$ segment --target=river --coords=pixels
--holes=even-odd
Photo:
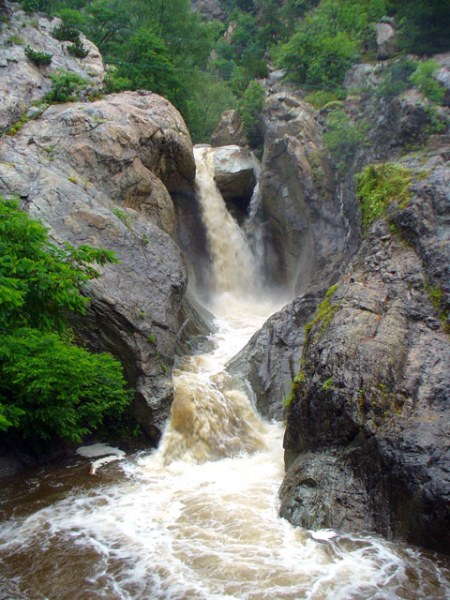
[[[393,543],[376,536],[339,534],[330,530],[313,532],[295,528],[278,516],[278,490],[283,477],[282,437],[284,424],[263,422],[244,392],[224,370],[225,365],[281,303],[258,285],[258,272],[243,234],[229,215],[212,181],[209,149],[197,150],[199,197],[207,230],[212,263],[212,296],[208,308],[215,316],[216,332],[211,336],[212,352],[182,358],[174,372],[174,399],[171,417],[158,450],[140,452],[99,467],[94,477],[89,475],[89,463],[83,458],[44,469],[32,469],[18,477],[6,479],[0,493],[0,507],[4,518],[0,526],[0,599],[53,600],[129,599],[194,600],[274,600],[279,599],[332,600],[379,600],[412,599],[443,600],[450,597],[450,573],[447,559],[398,542]]]

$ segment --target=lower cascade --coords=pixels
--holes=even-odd
[[[211,336],[212,352],[183,358],[174,373],[174,398],[171,417],[158,450],[135,454],[99,468],[96,477],[88,477],[84,466],[48,468],[20,483],[7,483],[1,494],[2,508],[8,518],[0,527],[0,598],[89,600],[94,599],[260,600],[287,599],[329,600],[446,599],[450,591],[450,572],[441,559],[400,543],[392,543],[375,536],[338,534],[328,530],[313,532],[295,528],[278,516],[278,491],[283,475],[282,424],[264,422],[257,414],[247,393],[223,369],[280,303],[268,291],[258,287],[255,265],[244,235],[229,214],[212,178],[211,150],[204,148],[197,152],[199,201],[204,219],[213,266],[209,309],[215,316],[216,332]]]

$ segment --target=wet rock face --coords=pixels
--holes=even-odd
[[[50,106],[39,119],[28,122],[14,137],[5,136],[1,139],[0,194],[6,197],[18,196],[29,213],[49,226],[51,238],[57,243],[68,241],[75,245],[85,243],[114,250],[120,263],[106,266],[101,278],[90,283],[87,292],[92,301],[88,317],[76,323],[79,334],[92,348],[110,351],[122,360],[127,378],[136,391],[135,413],[152,440],[156,442],[162,425],[168,414],[172,391],[170,373],[180,324],[180,309],[186,285],[186,272],[180,252],[171,235],[174,228],[174,210],[169,191],[181,191],[193,185],[195,166],[189,135],[180,114],[164,99],[152,93],[125,92],[91,103],[75,103]]]
[[[250,151],[235,145],[216,148],[214,155],[214,179],[224,199],[236,199],[243,198],[249,201],[256,183],[256,176],[255,171],[256,165],[256,161]]]
[[[409,244],[393,234],[383,222],[376,223],[335,291],[322,306],[307,337],[301,369],[289,413],[285,440],[287,475],[281,491],[281,514],[296,524],[309,527],[323,526],[353,530],[368,528],[386,535],[400,536],[416,543],[442,551],[450,551],[450,516],[447,509],[450,496],[450,455],[448,451],[449,434],[450,344],[439,317],[446,304],[448,275],[444,276],[444,255],[448,256],[449,204],[445,152],[442,148],[418,159],[426,174],[414,184],[414,196],[406,208],[391,207],[392,217]],[[433,307],[431,289],[440,289],[441,307]],[[314,520],[307,516],[315,497],[321,498]]]
[[[56,40],[52,35],[52,30],[61,23],[60,19],[52,19],[40,16],[30,15],[18,9],[17,5],[5,2],[8,13],[7,25],[0,29],[0,132],[6,130],[20,119],[34,101],[41,100],[50,89],[52,84],[49,75],[59,69],[63,69],[81,76],[87,83],[86,93],[102,86],[105,75],[105,70],[102,58],[96,46],[80,33],[80,38],[84,47],[88,52],[87,56],[81,60],[71,56],[67,49],[70,43]],[[44,52],[52,56],[50,65],[37,67],[24,55],[27,44],[35,50]]]
[[[321,292],[311,292],[301,296],[272,316],[252,338],[242,351],[228,363],[227,369],[230,374],[249,382],[255,397],[255,401],[258,412],[267,419],[283,420],[285,410],[283,402],[291,393],[292,381],[297,372],[304,340],[303,327],[311,317],[324,291]]]
[[[265,147],[260,184],[263,218],[266,223],[267,248],[266,263],[275,283],[282,284],[292,283],[292,292],[297,294],[307,290],[309,285],[314,285],[329,279],[345,261],[347,254],[345,224],[341,214],[339,197],[334,192],[333,174],[321,141],[322,129],[315,119],[315,112],[310,106],[291,94],[283,93],[272,94],[267,101],[263,119]]]

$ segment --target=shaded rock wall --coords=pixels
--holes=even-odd
[[[315,119],[315,110],[292,94],[281,92],[268,97],[263,117],[263,124],[265,145],[260,184],[262,203],[262,217],[266,225],[266,264],[275,284],[285,286],[295,295],[332,276],[345,262],[348,251],[346,237],[345,222],[341,213],[340,200],[334,192],[334,181],[332,169],[322,145],[322,129]]]

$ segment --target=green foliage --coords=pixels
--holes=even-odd
[[[345,100],[346,96],[346,92],[343,90],[339,88],[333,90],[318,90],[311,93],[305,96],[305,101],[310,103],[317,109],[321,109],[325,107],[331,103],[338,102]]]
[[[261,143],[262,139],[259,127],[259,118],[264,105],[265,92],[263,87],[256,81],[252,81],[248,86],[239,104],[239,109],[244,126],[245,131],[251,145],[256,147]]]
[[[309,338],[313,329],[320,324],[320,327],[318,331],[319,338],[323,335],[328,328],[335,314],[339,307],[339,304],[332,304],[331,300],[340,285],[336,284],[329,288],[325,296],[325,298],[320,304],[312,320],[307,323],[304,327],[305,335]]]
[[[357,188],[357,192],[361,207],[363,227],[366,231],[372,223],[385,215],[388,208],[394,200],[401,207],[405,207],[408,203],[412,195],[410,188],[412,181],[412,172],[408,169],[396,163],[381,163],[368,165],[356,176]]]
[[[11,125],[9,129],[7,130],[6,135],[13,136],[20,131],[23,127],[28,121],[29,120],[26,113],[23,113],[18,121]]]
[[[111,251],[95,249],[85,245],[75,248],[68,243],[62,248],[49,244],[47,231],[41,224],[30,219],[26,213],[19,210],[17,202],[11,200],[7,201],[0,199],[0,333],[7,331],[11,328],[28,326],[49,331],[64,331],[67,327],[67,312],[84,312],[89,300],[80,293],[79,288],[88,281],[99,276],[99,272],[91,265],[92,261],[102,265],[115,260]]]
[[[288,409],[291,405],[296,395],[301,388],[304,384],[306,380],[306,375],[304,371],[300,370],[298,374],[294,378],[292,382],[290,393],[283,399],[283,405],[285,409]]]
[[[345,73],[358,57],[359,53],[371,45],[373,35],[369,25],[381,17],[385,7],[383,1],[373,1],[367,0],[356,5],[349,0],[322,0],[314,11],[309,13],[299,21],[293,34],[285,43],[280,45],[274,54],[279,65],[287,70],[292,79],[308,86],[328,89],[339,86],[343,81]]]
[[[193,75],[190,87],[189,99],[186,106],[185,116],[187,125],[194,143],[198,143],[207,139],[216,126],[223,111],[237,106],[236,99],[226,82],[218,80],[210,74],[197,72]]]
[[[44,97],[44,101],[50,103],[59,103],[70,102],[78,100],[80,97],[82,90],[87,87],[86,81],[81,77],[75,73],[67,71],[63,69],[58,69],[56,72],[51,74],[50,78],[52,82],[52,87],[48,93]]]
[[[400,94],[411,87],[411,76],[414,72],[417,66],[417,62],[412,60],[407,57],[403,57],[389,64],[382,74],[381,82],[376,91],[377,95],[387,98],[392,98]]]
[[[30,328],[20,328],[0,338],[0,368],[1,374],[0,399],[7,408],[16,410],[16,427],[22,437],[35,443],[39,441],[50,442],[56,438],[79,443],[84,436],[97,428],[103,421],[106,415],[110,417],[118,416],[128,404],[128,398],[120,364],[109,354],[92,354],[86,350],[70,344],[55,333],[44,332]]]
[[[41,51],[38,51],[27,45],[25,49],[25,54],[28,59],[34,64],[38,66],[45,66],[50,64],[52,59],[52,55]]]
[[[113,208],[112,211],[114,215],[118,217],[121,222],[127,227],[129,228],[130,227],[132,222],[132,218],[130,214],[127,212],[119,208]]]
[[[12,45],[24,45],[25,42],[24,41],[22,37],[17,34],[12,34],[7,40],[7,44]]]
[[[106,418],[118,415],[129,402],[120,364],[108,354],[93,354],[74,345],[67,319],[70,313],[84,313],[89,300],[81,292],[82,285],[100,275],[92,263],[104,264],[115,260],[112,252],[84,246],[75,248],[67,243],[62,249],[49,243],[46,229],[20,209],[16,201],[0,199],[0,430],[12,429],[21,437],[37,447],[57,439],[80,441],[82,436],[98,427]]]
[[[388,6],[389,14],[393,14],[400,26],[401,40],[404,51],[422,55],[428,55],[449,50],[450,13],[448,0],[403,0],[399,2],[395,0],[388,0]]]
[[[325,391],[329,391],[334,389],[334,383],[332,378],[328,378],[321,386],[321,390]]]
[[[54,28],[52,32],[53,37],[60,41],[69,41],[74,42],[79,41],[79,32],[76,28],[71,27],[64,23],[61,24]]]
[[[57,0],[22,0],[21,3],[23,10],[28,13],[39,12],[44,12],[50,14],[54,9],[57,3]]]
[[[69,54],[81,59],[85,58],[88,54],[88,50],[84,47],[79,37],[74,43],[70,44],[67,48]]]
[[[430,100],[437,103],[441,103],[445,95],[445,88],[439,84],[439,82],[433,77],[433,73],[440,68],[440,64],[433,60],[427,60],[418,64],[416,69],[410,77],[410,81]]]
[[[326,117],[326,130],[323,136],[324,143],[340,174],[349,166],[357,151],[368,143],[367,136],[368,124],[364,121],[353,123],[348,116],[343,110],[334,110]]]

